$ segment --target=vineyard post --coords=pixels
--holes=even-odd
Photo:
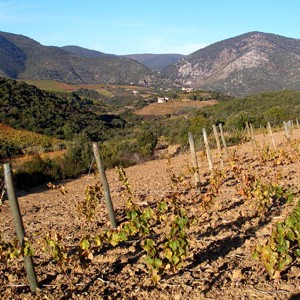
[[[220,157],[221,166],[224,167],[223,159],[222,157],[222,153],[220,141],[218,132],[217,128],[215,124],[213,124],[213,130],[216,142],[217,147]]]
[[[277,148],[275,142],[274,137],[270,123],[269,121],[267,124],[267,125],[269,133],[271,137],[272,143],[275,149]]]
[[[291,120],[290,119],[287,123],[288,128],[290,133],[290,136],[292,136],[293,130],[293,121]]]
[[[251,138],[252,144],[255,151],[257,148],[256,140],[254,130],[254,128],[251,122],[250,124]]]
[[[228,159],[229,155],[228,150],[224,134],[223,127],[222,123],[219,123],[219,127],[221,136],[221,141],[222,139],[223,146],[225,150],[226,156]]]
[[[25,238],[25,232],[20,210],[14,187],[11,168],[10,164],[6,163],[4,166],[4,172],[5,184],[8,198],[10,203],[13,220],[17,236],[20,242],[21,248],[24,244]],[[32,292],[36,292],[38,287],[38,283],[35,271],[32,257],[24,254],[24,261],[30,288]]]
[[[200,184],[200,180],[199,169],[197,158],[195,147],[194,138],[191,132],[188,133],[190,149],[192,157],[192,160],[194,171],[195,184],[197,188],[198,188]]]
[[[204,140],[206,151],[208,162],[209,168],[211,172],[213,170],[213,166],[212,157],[208,141],[207,133],[206,128],[202,128],[202,129]]]
[[[245,124],[246,125],[247,135],[250,140],[251,138],[251,134],[249,124],[247,121]]]
[[[286,133],[286,137],[289,143],[290,141],[291,143],[291,137],[287,122],[283,121],[284,128]]]
[[[115,214],[112,201],[111,199],[109,187],[104,168],[103,164],[100,157],[99,151],[98,144],[94,142],[92,144],[94,155],[99,172],[100,179],[102,183],[104,190],[106,206],[109,214],[109,218],[111,225],[111,226],[114,230],[117,226],[116,223]]]

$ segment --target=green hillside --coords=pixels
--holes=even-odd
[[[213,122],[223,122],[227,128],[236,128],[241,129],[246,122],[250,122],[257,126],[266,126],[267,122],[269,122],[274,125],[282,126],[283,121],[299,119],[300,115],[300,91],[277,91],[275,92],[267,92],[241,98],[237,98],[229,101],[221,102],[214,106],[205,108],[204,111]]]
[[[105,105],[100,101],[94,102],[88,99],[82,99],[74,93],[59,93],[43,91],[33,86],[0,77],[0,122],[18,129],[24,129],[63,139],[71,139],[76,133],[85,132],[92,140],[103,140],[108,138],[111,130],[114,129],[124,127],[125,123],[120,117],[106,113]]]
[[[233,134],[228,144],[237,143],[239,136],[236,131],[244,128],[246,122],[252,122],[256,127],[265,126],[268,121],[273,125],[281,126],[284,120],[295,119],[299,118],[300,108],[300,92],[292,91],[283,91],[258,94],[242,98],[230,99],[218,94],[211,92],[196,91],[189,94],[183,94],[179,91],[175,92],[178,98],[191,96],[189,101],[203,101],[204,95],[221,99],[218,104],[208,107],[186,107],[171,114],[162,116],[154,115],[143,116],[133,114],[137,109],[146,103],[143,95],[137,96],[132,94],[132,90],[127,90],[111,89],[112,96],[93,100],[81,97],[86,97],[90,94],[94,97],[92,90],[81,90],[82,96],[72,92],[67,93],[43,91],[33,86],[8,79],[0,78],[0,122],[18,129],[25,129],[62,139],[73,139],[77,133],[85,133],[90,140],[103,141],[103,155],[109,166],[121,162],[126,162],[134,163],[137,154],[148,158],[152,155],[157,143],[187,145],[188,132],[192,132],[198,140],[202,140],[201,133],[204,126],[210,134],[212,128],[212,124],[222,122],[226,131]]]

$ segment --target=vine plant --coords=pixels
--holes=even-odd
[[[282,222],[278,222],[270,237],[264,244],[257,244],[252,254],[254,259],[261,261],[270,275],[273,279],[280,278],[282,272],[287,269],[290,264],[300,261],[300,200],[297,206],[291,214]]]
[[[174,272],[181,267],[188,252],[189,245],[189,241],[186,229],[189,227],[190,221],[185,210],[181,207],[179,199],[173,195],[164,201],[159,202],[155,209],[149,206],[142,208],[137,204],[137,200],[123,168],[117,168],[119,178],[123,185],[122,196],[125,201],[127,209],[126,214],[127,220],[119,225],[117,229],[106,231],[94,236],[90,234],[80,239],[77,246],[71,248],[63,245],[63,241],[62,236],[55,234],[51,234],[45,237],[46,246],[45,250],[51,253],[52,258],[63,272],[67,272],[74,269],[74,265],[78,262],[85,269],[93,259],[95,252],[99,252],[100,249],[106,245],[110,245],[115,247],[134,236],[139,242],[146,253],[145,261],[154,282],[159,281],[162,275],[168,272]],[[85,194],[85,200],[82,204],[81,210],[87,212],[94,209],[93,201],[90,198],[99,200],[101,193],[98,187],[89,187]],[[163,227],[169,228],[169,233],[165,235],[153,229],[154,225],[157,225],[157,221],[163,223]],[[154,234],[156,236],[157,244],[153,239]],[[91,217],[86,213],[86,217]]]
[[[158,244],[153,239],[149,238],[145,239],[142,243],[142,247],[147,253],[145,260],[151,275],[154,282],[158,282],[161,278],[162,275],[170,271],[174,272],[183,266],[184,260],[188,253],[189,245],[189,241],[188,236],[186,232],[186,228],[190,227],[190,222],[186,214],[185,210],[181,208],[178,212],[178,214],[175,219],[170,225],[169,232],[163,241]]]

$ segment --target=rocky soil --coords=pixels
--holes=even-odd
[[[204,151],[198,152],[200,179],[200,188],[194,188],[194,177],[190,170],[191,162],[189,153],[181,154],[169,160],[165,159],[151,161],[125,169],[128,179],[134,192],[134,200],[141,210],[149,206],[153,208],[162,201],[176,201],[186,209],[189,218],[195,220],[187,231],[189,238],[189,251],[182,268],[176,271],[167,270],[158,283],[153,282],[144,260],[145,252],[141,246],[142,237],[136,235],[115,247],[106,245],[94,254],[86,268],[72,262],[63,268],[51,259],[51,255],[44,250],[45,246],[44,237],[50,235],[61,236],[61,244],[70,249],[79,243],[80,239],[88,234],[92,235],[109,229],[109,222],[103,198],[96,209],[96,217],[88,223],[78,209],[78,204],[83,201],[85,187],[98,183],[98,174],[89,174],[75,180],[57,183],[58,189],[49,189],[44,185],[31,190],[20,192],[19,202],[27,235],[35,251],[33,258],[39,283],[41,288],[36,294],[30,293],[22,258],[7,261],[3,259],[0,263],[0,294],[2,299],[185,299],[300,299],[300,261],[296,261],[283,271],[280,278],[272,279],[260,261],[253,260],[252,253],[256,245],[267,240],[278,221],[282,221],[294,209],[299,197],[288,203],[282,199],[261,209],[255,199],[250,199],[241,192],[241,184],[233,171],[240,167],[241,174],[250,174],[269,184],[277,184],[289,190],[291,194],[299,193],[300,173],[299,165],[300,145],[300,129],[293,131],[292,146],[288,143],[282,131],[274,134],[280,156],[272,159],[272,148],[269,135],[263,134],[257,136],[258,151],[250,142],[231,148],[229,157],[225,162],[225,169],[221,167],[217,153],[213,150],[214,169],[225,175],[217,191],[211,198],[209,193],[213,178],[209,170]],[[107,175],[118,224],[124,223],[126,207],[124,196],[124,186],[120,183],[116,170],[108,170]],[[0,230],[3,234],[3,240],[12,240],[15,236],[9,204],[6,200],[0,210]],[[159,242],[167,234],[168,220],[164,222],[154,221],[153,228],[155,233],[152,237]],[[266,153],[266,146],[270,144],[270,151]],[[63,195],[62,190],[68,191]]]

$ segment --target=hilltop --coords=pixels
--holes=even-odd
[[[44,46],[32,39],[21,35],[3,32],[0,32],[0,75],[10,77],[14,79],[26,78],[27,79],[48,79],[78,84],[81,83],[118,83],[122,84],[134,82],[137,83],[155,79],[155,73],[143,65],[131,59],[112,55],[102,55],[94,57],[78,54],[70,53],[71,49],[65,50],[61,48],[52,46]]]
[[[153,70],[160,71],[164,70],[167,67],[175,63],[180,59],[184,57],[184,55],[178,54],[152,54],[149,53],[145,54],[137,54],[119,55],[119,57],[129,58],[138,62]],[[96,58],[101,57],[117,57],[113,54],[109,54],[94,50],[89,49],[74,45],[64,46],[60,48],[72,53],[84,57]]]
[[[134,54],[118,56],[84,48],[76,45],[61,47],[45,46],[25,36],[10,33],[0,32],[0,75],[16,79],[27,79],[34,80],[41,79],[54,80],[66,83],[79,84],[98,84],[102,83],[119,84],[129,84],[152,87],[192,87],[196,89],[211,90],[238,97],[265,91],[286,90],[300,90],[300,40],[273,34],[254,31],[214,43],[189,55],[185,56],[178,54]]]
[[[180,54],[131,54],[127,55],[124,55],[124,57],[127,57],[137,61],[150,68],[154,70],[161,71],[162,71],[169,66],[172,65],[184,57],[184,55]]]
[[[196,88],[215,90],[234,95],[239,96],[249,95],[257,92],[289,89],[300,90],[300,41],[297,39],[289,38],[273,34],[258,32],[250,32],[245,34],[215,43],[209,46],[199,50],[185,57],[165,70],[164,74],[181,85],[183,84],[190,85]]]

